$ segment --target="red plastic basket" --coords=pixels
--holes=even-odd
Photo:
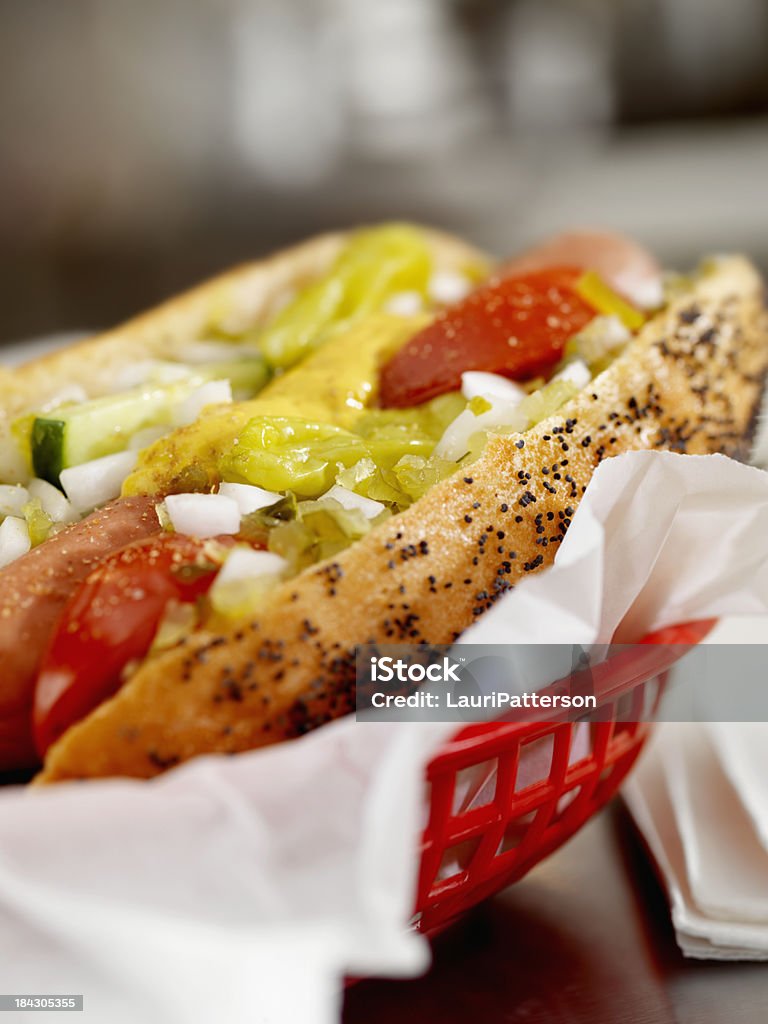
[[[650,730],[650,722],[666,682],[668,668],[713,627],[712,620],[662,630],[607,660],[594,676],[601,720],[592,723],[566,721],[481,723],[462,728],[428,764],[429,818],[424,832],[414,924],[421,931],[435,934],[461,913],[525,875],[536,864],[569,839],[599,809],[613,797],[638,756]],[[533,782],[518,781],[520,765],[529,754],[548,765]]]

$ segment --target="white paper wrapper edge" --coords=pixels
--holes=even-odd
[[[357,970],[384,974],[423,970],[427,958],[425,942],[407,932],[417,869],[424,765],[451,725],[359,724],[347,719],[296,742],[232,759],[201,759],[151,784],[116,782],[64,786],[45,792],[7,791],[0,795],[0,991],[85,992],[88,1018],[111,1021],[248,1020],[257,1009],[263,1020],[331,1021],[337,1016],[341,974]],[[461,639],[472,643],[607,642],[615,633],[623,640],[671,623],[724,614],[764,614],[768,609],[768,475],[718,456],[696,457],[640,451],[606,461],[597,470],[551,570],[529,579],[499,602]]]

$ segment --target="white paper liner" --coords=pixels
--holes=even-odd
[[[414,899],[425,763],[454,726],[422,723],[358,724],[349,718],[294,742],[234,758],[202,758],[150,784],[124,781],[63,785],[47,790],[8,790],[0,795],[0,991],[84,992],[85,1018],[101,1022],[300,1021],[304,1024],[336,1020],[343,973],[408,974],[424,969],[427,943],[407,930]],[[599,465],[551,570],[529,579],[497,603],[462,639],[474,643],[591,643],[634,638],[652,628],[719,614],[764,614],[768,608],[768,475],[719,456],[697,457],[639,451]]]

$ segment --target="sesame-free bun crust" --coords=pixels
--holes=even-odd
[[[222,633],[196,632],[175,648],[147,661],[115,696],[66,733],[49,752],[40,781],[119,775],[147,777],[200,753],[242,751],[298,735],[354,708],[354,645],[374,642],[449,643],[501,594],[527,574],[551,563],[596,465],[603,459],[634,449],[663,449],[692,453],[724,452],[737,457],[747,452],[768,363],[768,331],[761,279],[748,260],[735,256],[717,261],[684,295],[650,321],[615,362],[557,414],[526,433],[491,437],[480,460],[437,486],[405,512],[389,520],[342,553],[278,587],[257,619],[235,623]]]

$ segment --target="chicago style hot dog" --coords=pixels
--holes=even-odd
[[[741,455],[749,442],[768,361],[768,333],[760,276],[743,257],[721,258],[662,290],[655,262],[643,249],[619,238],[585,233],[562,237],[489,273],[482,255],[444,236],[408,226],[387,226],[348,236],[326,237],[220,280],[125,328],[54,358],[58,389],[75,379],[81,362],[86,395],[55,395],[50,360],[11,374],[5,396],[7,518],[0,527],[3,593],[26,595],[5,600],[0,646],[8,655],[6,764],[29,761],[31,727],[45,764],[40,781],[122,774],[147,777],[203,751],[235,752],[301,734],[353,706],[354,645],[373,641],[449,643],[515,582],[551,562],[594,469],[601,460],[638,447]],[[90,531],[89,520],[63,525],[119,493],[122,498],[96,515],[113,526],[87,559],[74,541]],[[58,582],[44,595],[34,582],[41,566]],[[23,627],[29,640],[14,660],[14,638]]]

